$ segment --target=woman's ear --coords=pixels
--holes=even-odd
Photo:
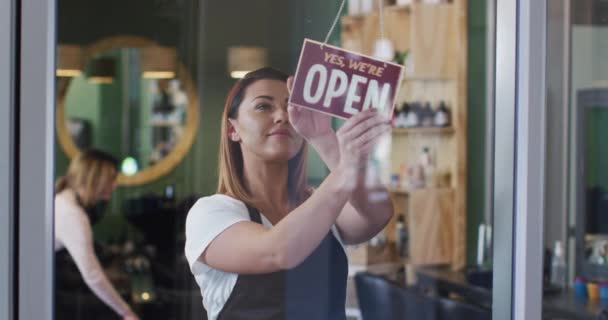
[[[238,142],[240,141],[240,137],[238,134],[232,121],[232,119],[228,119],[228,135],[230,140],[234,142]]]

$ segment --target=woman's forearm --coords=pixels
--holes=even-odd
[[[87,286],[107,305],[111,307],[115,312],[122,316],[132,311],[131,310],[127,303],[122,298],[112,285],[105,273],[93,251],[92,244],[83,246],[82,252],[76,252],[72,255]]]
[[[270,230],[269,241],[278,246],[279,258],[279,264],[282,269],[289,269],[296,266],[306,259],[315,249],[331,229],[349,197],[352,190],[348,190],[348,182],[345,176],[336,171],[330,174],[313,194],[304,202],[290,213]]]
[[[344,210],[355,210],[362,218],[367,220],[370,226],[370,232],[374,234],[381,230],[392,216],[392,205],[388,191],[385,187],[379,184],[370,189],[366,186],[365,179],[365,171],[370,168],[365,168],[359,171],[357,177],[349,177],[357,182],[356,186]],[[331,172],[337,167],[340,159],[338,142],[335,134],[317,138],[317,139],[308,142],[314,148]]]

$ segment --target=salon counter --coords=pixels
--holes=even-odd
[[[468,301],[476,304],[488,307],[492,305],[492,293],[491,289],[471,284],[468,280],[464,271],[454,271],[447,267],[419,267],[416,272],[418,286],[426,290],[432,291],[440,296],[449,297],[450,294],[456,294]],[[572,291],[567,290],[558,292],[545,293],[543,299],[543,319],[586,320],[604,319],[597,316],[604,310],[608,310],[608,302],[604,301],[593,301],[586,299],[577,298]]]

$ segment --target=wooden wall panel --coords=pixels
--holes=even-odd
[[[392,6],[384,8],[385,34],[399,51],[409,50],[411,61],[406,62],[405,78],[397,100],[399,104],[406,102],[430,102],[435,108],[440,101],[445,101],[452,112],[452,129],[443,131],[409,129],[395,131],[392,137],[390,163],[382,174],[382,181],[390,181],[390,174],[399,173],[402,164],[410,165],[417,163],[423,146],[434,148],[435,172],[449,172],[450,178],[449,189],[421,189],[409,191],[398,188],[391,191],[396,214],[401,212],[404,202],[407,207],[406,224],[414,234],[419,230],[430,237],[430,241],[410,250],[424,262],[448,261],[454,269],[463,269],[466,259],[466,222],[467,160],[466,155],[467,139],[467,0],[453,0],[449,3],[433,4],[423,4],[417,1],[405,7]],[[359,16],[346,16],[342,18],[342,44],[345,49],[372,55],[374,42],[380,37],[378,13]],[[385,229],[385,234],[393,241],[396,215]],[[421,208],[434,213],[427,217],[418,215],[412,208]],[[412,194],[416,194],[417,203],[413,203]],[[449,226],[452,230],[437,229]],[[448,211],[445,206],[450,203]]]
[[[455,78],[458,61],[455,43],[458,41],[458,30],[455,24],[456,20],[453,4],[438,4],[433,5],[425,4],[413,4],[411,8],[412,13],[410,35],[414,70],[410,70],[415,78]]]
[[[410,200],[409,217],[410,223],[409,227],[410,241],[410,258],[409,262],[415,265],[440,264],[449,264],[453,262],[453,251],[455,247],[454,240],[455,236],[454,219],[455,215],[454,200],[455,194],[452,188],[437,189],[433,188],[427,188],[414,191],[410,193]]]
[[[346,16],[342,18],[342,46],[346,49],[368,55],[373,55],[374,42],[381,37],[378,11],[364,16]],[[389,7],[384,9],[385,36],[391,40],[396,50],[401,51],[409,50],[410,46],[410,13],[409,8],[401,7]]]

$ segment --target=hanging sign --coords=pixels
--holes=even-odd
[[[290,104],[329,114],[336,117],[347,119],[361,111],[370,108],[375,108],[390,117],[393,112],[395,101],[401,81],[403,65],[383,61],[305,38],[299,61],[289,102]]]

